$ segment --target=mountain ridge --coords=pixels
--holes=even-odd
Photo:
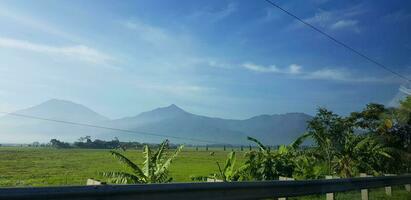
[[[174,104],[168,106],[156,108],[133,116],[120,118],[112,120],[94,111],[83,105],[66,100],[52,99],[38,105],[14,112],[33,116],[40,115],[40,117],[76,122],[91,123],[96,125],[128,130],[138,132],[148,132],[175,137],[188,138],[195,138],[201,140],[221,141],[221,143],[243,144],[247,143],[246,136],[256,137],[268,144],[280,144],[289,143],[304,132],[306,128],[306,121],[312,117],[304,113],[266,114],[259,115],[244,119],[228,119],[199,115],[191,113],[181,108]],[[108,130],[69,126],[66,124],[59,124],[51,122],[12,118],[15,126],[6,123],[4,119],[11,116],[5,116],[0,119],[0,136],[4,137],[8,133],[28,139],[35,140],[49,140],[53,138],[62,139],[70,141],[75,141],[79,136],[89,135],[95,138],[104,139],[111,139],[118,136],[121,140],[138,140],[144,142],[158,142],[165,138],[157,138],[153,136],[139,134],[123,133]],[[180,140],[175,143],[187,143],[188,141]],[[196,142],[190,141],[193,145]]]

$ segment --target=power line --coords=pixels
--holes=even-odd
[[[123,129],[110,127],[102,126],[91,124],[75,122],[62,120],[59,120],[28,115],[0,111],[0,113],[19,117],[26,118],[48,121],[73,125],[79,126],[96,128],[109,130],[122,132],[129,133],[133,133],[143,135],[147,135],[166,138],[172,138],[182,140],[206,143],[213,144],[228,144],[215,141],[199,139],[195,138],[191,138],[175,136],[154,133],[142,131],[138,131]]]
[[[305,21],[301,18],[279,6],[279,5],[270,0],[265,0],[266,2],[282,11],[288,15],[296,19],[305,25],[325,36],[334,42],[343,47],[353,52],[363,58],[374,64],[387,71],[407,81],[407,82],[411,82],[411,79],[410,79],[403,75],[391,69],[385,65],[368,56],[353,48],[343,42],[340,41],[334,37],[323,31],[311,24]]]

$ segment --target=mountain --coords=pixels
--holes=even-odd
[[[142,113],[133,117],[129,117],[110,121],[110,127],[120,128],[137,131],[156,133],[164,135],[171,135],[177,137],[192,138],[223,143],[238,144],[243,144],[247,143],[246,136],[252,136],[260,139],[266,143],[271,144],[288,144],[294,140],[306,130],[306,123],[312,117],[303,113],[291,113],[279,115],[262,115],[243,120],[236,120],[216,118],[192,114],[180,108],[173,104],[167,107],[158,108],[154,110]],[[178,142],[199,143],[194,141],[181,141],[177,140]],[[150,137],[145,136],[144,140],[151,141]],[[132,139],[129,137],[124,137],[124,139]]]
[[[121,132],[88,127],[84,127],[32,119],[21,118],[10,115],[0,118],[0,143],[4,140],[8,142],[18,142],[15,140],[30,142],[37,140],[42,141],[47,141],[53,138],[69,141],[73,141],[82,136],[89,135],[95,138],[106,139],[111,139],[117,137],[124,141],[133,140],[144,142],[158,142],[165,138],[162,138],[157,135],[166,135],[173,143],[205,144],[203,142],[226,144],[249,144],[246,140],[246,136],[256,137],[265,143],[274,145],[279,144],[287,144],[291,142],[305,131],[306,127],[306,122],[312,117],[303,113],[293,113],[269,115],[261,115],[242,120],[225,119],[203,116],[190,113],[173,104],[169,106],[159,108],[130,117],[111,120],[101,115],[82,105],[67,101],[54,99],[33,107],[23,110],[17,111],[16,114],[21,114],[46,118],[91,124],[121,129],[130,130],[134,132]]]
[[[40,117],[55,119],[73,121],[79,122],[88,123],[103,121],[109,120],[107,117],[103,116],[92,110],[80,104],[74,103],[70,101],[56,99],[52,99],[47,101],[36,106],[35,106],[22,110],[14,112],[18,114],[37,116]]]
[[[53,122],[48,121],[17,116],[9,114],[0,118],[0,142],[11,142],[16,143],[21,142],[48,141],[53,138],[59,138],[63,140],[73,141],[76,137],[77,138],[97,131],[91,128]],[[82,105],[64,100],[52,99],[35,106],[14,112],[13,114],[58,120],[82,123],[93,124],[109,121],[109,119]]]

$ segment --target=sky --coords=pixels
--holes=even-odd
[[[138,0],[134,1],[65,0],[0,0],[0,111],[12,111],[35,105],[53,98],[69,100],[86,106],[110,118],[116,118],[135,115],[141,112],[173,104],[193,113],[224,118],[242,119],[261,114],[276,114],[292,112],[303,112],[314,115],[318,107],[325,107],[343,115],[363,108],[369,102],[388,104],[402,92],[398,89],[408,83],[341,47],[262,0],[212,0],[202,1],[180,0]],[[411,78],[411,2],[396,0],[351,1],[317,0],[298,1],[272,0],[281,6],[327,33],[401,74]]]

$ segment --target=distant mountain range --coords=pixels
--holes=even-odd
[[[130,117],[111,120],[84,106],[79,104],[64,100],[52,99],[36,106],[14,112],[17,114],[33,116],[44,118],[89,124],[114,128],[130,130],[135,132],[122,132],[90,127],[86,127],[34,119],[24,118],[11,115],[7,115],[0,118],[0,143],[12,143],[40,141],[45,142],[53,138],[68,141],[74,141],[83,136],[88,135],[94,138],[105,139],[111,139],[116,136],[121,140],[129,141],[152,142],[158,142],[165,139],[154,135],[164,135],[171,136],[169,139],[174,143],[203,144],[202,140],[223,144],[249,144],[246,140],[246,136],[252,136],[264,141],[264,143],[273,145],[280,144],[287,144],[291,142],[306,130],[306,122],[313,117],[303,113],[294,113],[267,115],[261,115],[242,120],[225,119],[196,115],[188,112],[173,104],[169,106],[159,108]],[[189,138],[192,140],[180,139],[177,138]]]

